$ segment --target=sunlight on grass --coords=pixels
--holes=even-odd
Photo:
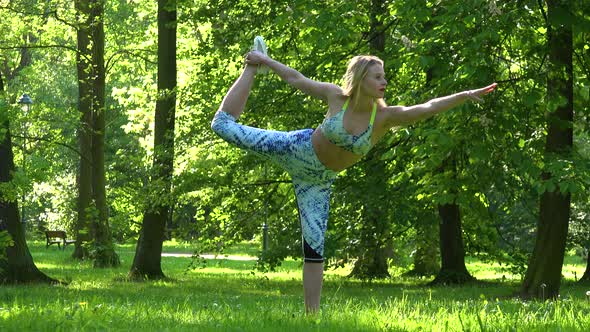
[[[93,269],[90,262],[77,262],[71,258],[71,247],[62,252],[56,248],[45,248],[43,243],[32,243],[31,252],[38,266],[49,275],[72,281],[68,286],[33,285],[4,287],[0,295],[0,331],[84,331],[107,330],[138,331],[434,331],[590,331],[590,304],[585,294],[590,288],[572,282],[567,271],[583,271],[584,265],[579,257],[568,257],[563,271],[568,280],[562,284],[561,300],[552,302],[524,302],[510,297],[519,288],[519,278],[504,273],[500,265],[484,263],[472,258],[467,259],[468,270],[477,278],[494,282],[456,287],[431,287],[427,285],[429,279],[398,278],[403,269],[391,268],[393,278],[369,282],[348,278],[351,266],[325,272],[321,314],[315,317],[306,317],[303,312],[301,260],[288,259],[274,272],[263,273],[253,270],[255,262],[226,259],[209,259],[193,266],[191,257],[162,257],[162,269],[169,279],[143,282],[124,282],[134,255],[134,245],[122,245],[117,249],[121,256],[122,266],[114,269]],[[188,246],[170,242],[164,247],[170,252],[191,251]],[[241,246],[251,253],[256,244],[245,243]],[[507,282],[498,282],[505,274]]]
[[[562,270],[562,274],[566,279],[573,280],[577,280],[584,274],[586,261],[585,258],[576,255],[573,251],[570,255],[566,256],[564,260],[564,265]]]
[[[494,262],[483,262],[473,258],[466,258],[466,265],[467,269],[476,279],[483,280],[520,280],[521,276],[512,274],[509,272],[504,270],[508,266],[503,266],[498,263]]]

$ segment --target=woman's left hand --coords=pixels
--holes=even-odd
[[[265,55],[261,52],[257,51],[249,51],[245,56],[245,62],[246,64],[255,65],[263,65],[265,60],[269,57]]]
[[[479,102],[483,102],[483,100],[481,97],[491,92],[496,88],[497,84],[498,83],[494,83],[490,85],[479,89],[478,89],[466,91],[466,94],[468,98],[474,101]]]

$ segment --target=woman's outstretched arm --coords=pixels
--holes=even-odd
[[[425,103],[411,106],[394,106],[386,107],[385,110],[387,112],[386,121],[386,125],[389,127],[412,124],[413,123],[430,117],[436,114],[446,111],[463,103],[467,100],[471,100],[479,102],[483,101],[482,97],[491,92],[496,88],[497,84],[495,83],[479,89],[464,91],[451,95],[433,99]]]
[[[306,77],[298,71],[283,64],[257,51],[252,51],[247,54],[245,60],[247,64],[266,65],[283,80],[290,85],[308,95],[327,101],[333,96],[342,94],[341,88],[335,84],[315,81]]]

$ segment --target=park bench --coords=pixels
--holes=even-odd
[[[45,231],[46,241],[46,248],[47,248],[52,244],[57,244],[59,249],[61,249],[61,244],[63,244],[63,250],[69,244],[75,243],[76,241],[71,239],[67,239],[66,232],[64,231]]]

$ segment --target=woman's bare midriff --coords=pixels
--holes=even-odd
[[[332,143],[323,135],[319,129],[316,129],[312,135],[312,145],[317,156],[321,163],[329,169],[339,172],[353,165],[360,160],[362,156],[352,153],[337,146]]]

